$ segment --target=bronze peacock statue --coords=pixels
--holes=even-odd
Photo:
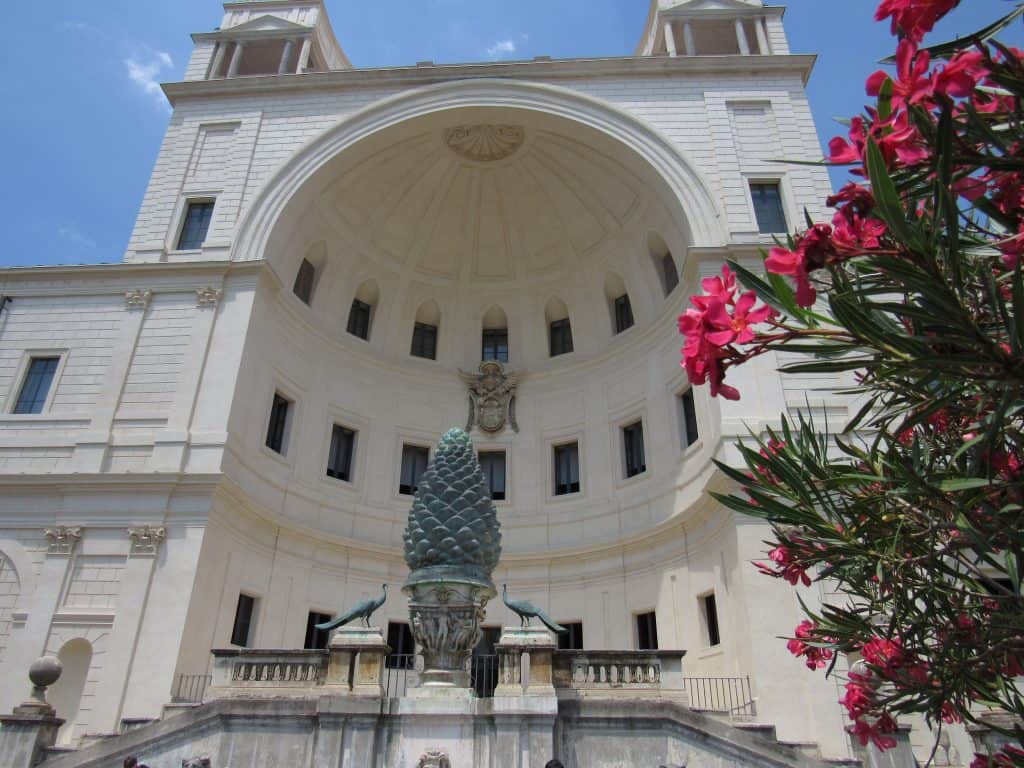
[[[568,629],[556,623],[541,610],[528,601],[513,600],[508,597],[507,590],[507,584],[503,584],[502,599],[505,605],[518,615],[521,621],[521,626],[528,626],[531,618],[536,617],[549,629],[553,632],[560,634],[568,632]]]
[[[387,598],[387,584],[382,584],[383,594],[378,598],[370,598],[359,603],[351,609],[332,621],[316,625],[317,630],[331,630],[349,623],[357,619],[363,619],[367,628],[369,628],[369,620],[373,613],[383,605]]]

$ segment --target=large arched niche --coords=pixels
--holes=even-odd
[[[387,166],[389,153],[413,152],[429,166],[430,154],[443,146],[443,133],[452,127],[479,124],[524,126],[525,138],[518,155],[536,151],[558,163],[558,141],[563,141],[564,158],[576,151],[596,153],[614,167],[605,171],[613,175],[621,168],[625,187],[642,190],[646,199],[661,205],[660,218],[670,217],[681,238],[688,244],[719,245],[726,241],[722,220],[708,187],[676,145],[647,124],[609,104],[561,87],[490,80],[473,80],[430,86],[386,99],[347,118],[296,152],[265,184],[242,221],[232,252],[232,260],[266,259],[285,285],[290,285],[308,242],[303,229],[313,212],[346,236],[346,249],[369,259],[398,262],[409,255],[365,239],[374,222],[362,219],[355,226],[322,203],[333,182],[368,162]],[[591,200],[585,202],[594,218],[608,217],[610,206]],[[417,232],[391,226],[384,230],[394,237],[416,238]],[[485,264],[476,274],[482,281],[499,280]],[[443,278],[442,253],[430,265]],[[582,231],[576,250],[588,250],[587,233]],[[422,167],[410,171],[443,174],[445,169]],[[488,171],[503,168],[500,161],[485,164]],[[473,245],[486,255],[487,243]],[[436,178],[436,182],[452,185],[452,179]],[[545,200],[544,204],[557,208],[558,200]],[[508,190],[498,189],[492,195],[509,195]],[[578,183],[585,188],[591,180],[580,178]]]

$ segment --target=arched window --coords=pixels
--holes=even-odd
[[[379,291],[375,280],[370,279],[361,284],[353,300],[350,310],[346,332],[364,340],[369,340],[373,314],[379,297]]]
[[[609,273],[605,279],[605,293],[609,309],[613,334],[618,334],[633,326],[634,320],[631,302],[623,280],[620,276],[614,273]]]
[[[436,359],[437,342],[440,319],[440,310],[436,302],[429,300],[420,306],[416,315],[412,336],[411,355],[432,360]]]
[[[679,275],[677,265],[671,252],[663,239],[655,233],[651,233],[648,238],[648,246],[653,266],[659,276],[665,297],[669,295],[679,283]]]
[[[57,741],[58,745],[69,745],[75,737],[79,718],[79,711],[82,697],[87,680],[93,654],[92,644],[82,638],[75,638],[64,644],[60,649],[57,655],[63,667],[62,673],[58,681],[48,689],[47,696],[52,706],[56,709],[57,717],[64,719],[65,723],[60,729]]]
[[[482,347],[481,356],[482,360],[493,360],[503,362],[509,362],[509,352],[508,323],[506,314],[500,307],[495,305],[488,309],[482,320]]]
[[[545,318],[548,326],[549,344],[549,352],[551,357],[573,352],[573,341],[568,309],[564,302],[557,298],[550,298],[545,308]]]

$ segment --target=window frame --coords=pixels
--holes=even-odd
[[[3,414],[19,419],[34,419],[50,416],[53,404],[69,355],[70,350],[66,348],[52,349],[35,348],[24,350],[15,373],[8,387],[8,392],[4,403]],[[58,362],[50,383],[49,389],[41,409],[38,413],[19,413],[15,412],[23,388],[31,368],[32,360],[42,358],[58,358]]]
[[[569,317],[566,317],[551,321],[548,325],[549,357],[553,358],[574,353],[574,342],[572,332],[571,321]],[[560,339],[561,345],[567,345],[567,347],[556,352],[556,338]],[[556,337],[556,328],[558,333]]]
[[[329,479],[348,484],[353,486],[356,471],[359,430],[342,423],[335,419],[332,419],[328,438],[327,457],[324,476]],[[334,435],[338,429],[348,432],[351,436],[346,477],[341,477],[332,473],[331,463],[334,451]]]
[[[788,234],[796,215],[791,208],[787,179],[786,174],[744,173],[744,191],[751,221],[754,226],[753,232],[756,237],[762,239],[769,239],[781,234]],[[754,203],[753,190],[753,185],[774,185],[778,187],[780,208],[786,229],[781,232],[763,233],[757,217],[757,210]]]
[[[303,643],[303,650],[324,650],[329,647],[331,630],[318,630],[313,627],[313,617],[317,616],[322,618],[316,623],[322,623],[333,620],[335,614],[329,612],[321,611],[315,608],[310,608],[307,612],[307,622],[306,631]],[[314,639],[319,636],[323,636],[324,642],[323,646],[309,644],[311,632],[313,635]]]
[[[551,479],[549,486],[549,494],[555,499],[563,499],[567,497],[577,497],[582,495],[583,490],[582,453],[579,438],[571,438],[552,442],[550,455]],[[571,489],[562,493],[558,492],[559,485],[558,480],[558,449],[567,448],[574,445],[576,449],[576,474],[577,478],[575,491]]]
[[[257,624],[257,618],[259,609],[260,599],[258,595],[242,589],[239,593],[236,603],[236,609],[232,618],[229,644],[239,648],[251,648],[253,643],[254,635]],[[235,641],[239,620],[239,610],[243,598],[247,598],[251,601],[246,629],[245,643],[239,643]]]
[[[485,328],[481,330],[481,361],[495,361],[508,364],[510,355],[509,344],[509,330],[507,326],[504,328]],[[484,355],[488,347],[486,342],[488,335],[493,335],[501,332],[504,332],[504,358],[500,354],[494,357],[488,357]]]
[[[374,310],[374,305],[363,301],[354,297],[350,305],[350,309],[346,323],[346,332],[347,334],[363,341],[369,343],[372,329]],[[358,304],[360,308],[366,308],[366,336],[360,335],[353,330],[353,313],[356,309]]]
[[[214,228],[217,218],[219,192],[206,193],[198,192],[183,196],[176,218],[172,239],[167,248],[170,253],[198,253],[202,251],[208,242],[210,233]],[[191,205],[212,205],[209,220],[202,241],[197,247],[187,248],[181,248],[181,242]]]
[[[633,480],[642,475],[646,474],[648,470],[647,463],[646,436],[644,428],[644,421],[642,416],[629,420],[619,426],[619,437],[621,446],[622,462],[622,479],[627,480]],[[639,428],[639,445],[632,448],[639,448],[641,463],[636,467],[630,467],[631,440],[636,439],[629,436],[635,428]]]
[[[510,502],[509,483],[509,465],[508,450],[503,446],[477,448],[477,457],[485,476],[485,480],[489,480],[487,473],[483,466],[483,462],[481,456],[485,454],[501,455],[504,459],[503,463],[504,487],[502,498],[498,499],[494,498],[494,493],[491,489],[491,497],[495,504],[506,504]]]
[[[618,336],[632,328],[636,325],[635,316],[632,310],[631,300],[628,291],[621,295],[612,299],[612,313],[613,335]],[[621,307],[624,307],[628,315],[629,322],[626,326],[620,324]]]
[[[696,446],[701,443],[702,437],[701,421],[699,417],[696,400],[696,392],[691,384],[676,393],[674,398],[676,409],[677,432],[682,453],[688,452]],[[692,420],[695,433],[691,441],[689,417],[686,408],[687,394],[693,411]]]
[[[659,644],[657,624],[657,616],[655,607],[648,610],[634,612],[633,616],[634,618],[635,644],[638,651],[655,651],[659,650]],[[648,636],[653,628],[653,647],[642,647],[642,637],[641,620],[650,617],[649,624],[646,628],[646,632]]]
[[[569,629],[569,632],[557,635],[558,650],[567,650],[572,651],[585,649],[583,632],[584,624],[582,619],[576,619],[572,621],[558,621],[560,625]],[[575,637],[578,637],[578,648],[570,644]],[[574,627],[578,627],[578,633],[574,633]]]
[[[423,470],[424,473],[429,464],[433,449],[433,445],[415,440],[409,440],[404,438],[400,440],[400,445],[398,467],[398,482],[396,487],[398,497],[405,499],[415,495],[418,485],[413,489],[411,493],[406,493],[401,490],[403,486],[402,480],[403,476],[405,449],[408,445],[409,448],[422,449],[426,451],[426,463]],[[415,478],[418,480],[422,473]]]
[[[439,327],[436,325],[414,321],[410,350],[410,356],[420,359],[435,361],[437,360],[437,354],[439,331]],[[433,336],[431,350],[432,354],[429,355],[417,353],[417,331],[425,332],[425,329],[431,329]]]
[[[702,634],[702,640],[705,649],[718,649],[722,646],[721,615],[718,609],[715,590],[711,589],[698,595],[698,604]],[[708,609],[709,603],[713,611]]]
[[[298,269],[292,288],[292,294],[307,306],[311,307],[319,274],[319,269],[307,258],[303,258]],[[303,279],[304,271],[307,267],[313,272],[308,279],[308,295],[304,296],[299,293],[299,287],[300,279]],[[303,284],[305,287],[305,280]]]
[[[297,401],[279,388],[275,386],[266,420],[266,430],[262,446],[270,452],[281,457],[287,457],[291,425],[294,421],[294,412],[293,408]],[[275,409],[277,408],[279,399],[286,404],[283,422],[280,426],[280,443],[277,449],[271,445],[271,431],[273,427],[275,418]]]
[[[663,298],[669,298],[678,287],[681,281],[678,263],[675,260],[671,249],[667,249],[665,253],[660,256],[658,265],[659,271],[660,282],[663,292]],[[669,280],[666,268],[668,264],[672,264],[673,272],[672,285],[669,287]]]

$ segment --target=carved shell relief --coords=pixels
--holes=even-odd
[[[501,160],[511,156],[522,146],[525,138],[525,130],[523,126],[494,124],[474,124],[457,126],[446,129],[443,136],[445,145],[459,156],[472,161],[485,162]]]

